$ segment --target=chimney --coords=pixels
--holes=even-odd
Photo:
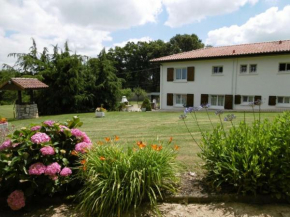
[[[235,50],[233,50],[233,53],[235,53]]]
[[[282,44],[282,41],[280,39],[279,44]]]

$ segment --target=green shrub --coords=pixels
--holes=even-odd
[[[257,120],[251,125],[241,122],[238,126],[234,126],[227,132],[224,131],[222,125],[214,129],[213,133],[204,134],[201,146],[201,151],[200,156],[205,162],[204,168],[207,170],[207,181],[218,190],[223,189],[233,190],[239,193],[248,194],[270,194],[279,198],[290,198],[290,116],[290,112],[286,112],[279,116],[271,123],[267,120],[261,122]]]
[[[82,125],[78,117],[74,117],[74,119],[63,124],[52,121],[46,121],[39,125],[33,125],[27,128],[25,127],[15,131],[0,147],[0,186],[1,196],[8,194],[15,190],[22,190],[26,198],[39,195],[52,195],[57,192],[69,192],[76,187],[78,187],[79,181],[72,179],[73,172],[71,168],[74,166],[78,159],[78,153],[86,151],[85,147],[90,148],[91,142],[85,133],[75,128]]]
[[[151,104],[148,98],[145,98],[142,104],[141,108],[146,108],[146,111],[151,111]]]
[[[79,177],[84,182],[84,186],[79,194],[79,208],[88,216],[104,216],[119,215],[125,212],[131,207],[136,207],[144,200],[149,200],[151,205],[155,205],[158,196],[162,197],[163,191],[175,192],[177,180],[176,174],[178,166],[175,159],[177,154],[176,150],[177,146],[173,147],[169,144],[164,146],[160,145],[146,145],[142,142],[138,142],[137,146],[126,149],[122,145],[108,143],[94,148],[84,155],[81,163],[84,164],[83,170],[80,170]]]

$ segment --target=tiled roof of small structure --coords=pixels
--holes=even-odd
[[[12,78],[10,79],[12,80],[8,81],[1,86],[0,85],[0,89],[5,90],[18,90],[35,89],[39,89],[48,88],[49,86],[47,85],[35,78]],[[14,85],[14,89],[13,87]]]
[[[217,58],[228,57],[236,57],[241,56],[258,55],[269,54],[290,53],[290,40],[285,40],[283,41],[278,41],[258,43],[246,44],[227,46],[216,47],[212,47],[204,48],[172,55],[158,58],[150,60],[152,62],[164,62],[184,60],[199,59]]]

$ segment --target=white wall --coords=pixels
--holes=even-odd
[[[160,71],[160,83],[161,109],[180,109],[180,107],[172,106],[167,106],[167,93],[180,94],[194,94],[194,106],[200,105],[200,100],[201,94],[234,95],[261,95],[263,103],[261,107],[263,109],[279,109],[279,105],[273,106],[268,106],[268,100],[269,96],[290,96],[290,73],[279,73],[279,63],[287,62],[290,63],[290,55],[277,55],[273,56],[254,57],[240,58],[219,59],[211,60],[203,60],[179,62],[162,63]],[[195,69],[195,81],[191,82],[167,82],[167,68],[176,68],[189,67],[194,65]],[[249,64],[257,64],[257,74],[240,74],[240,64],[247,64],[249,69]],[[223,75],[212,75],[212,66],[223,66]],[[234,109],[250,109],[249,106],[241,105],[234,105]]]

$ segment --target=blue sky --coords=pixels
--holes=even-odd
[[[51,50],[52,46],[57,44],[61,46],[68,40],[71,50],[86,55],[96,57],[101,49],[117,46],[123,46],[129,41],[146,41],[160,39],[166,41],[177,34],[196,34],[204,43],[215,46],[290,39],[290,0],[236,0],[232,1],[226,0],[152,0],[72,0],[0,0],[0,64],[7,63],[13,66],[15,59],[6,57],[10,53],[15,53],[27,52],[31,44],[31,38],[35,38],[40,52],[45,46]]]

